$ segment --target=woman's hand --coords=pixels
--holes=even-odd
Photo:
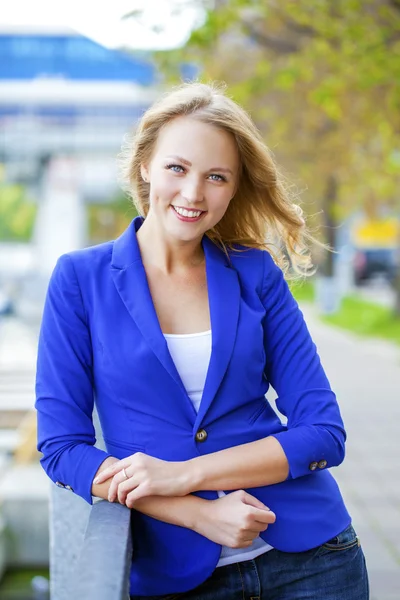
[[[132,508],[138,499],[150,496],[184,496],[191,492],[189,484],[190,478],[184,462],[167,462],[139,452],[118,461],[101,472],[95,479],[93,483],[97,485],[112,477],[107,499],[113,503],[117,498],[120,503]]]
[[[250,546],[259,533],[266,530],[269,524],[275,523],[276,515],[261,502],[253,496],[242,490],[238,490],[218,499],[205,502],[198,514],[198,519],[193,528],[196,532],[217,543],[232,548],[245,548]]]
[[[102,482],[98,484],[96,483],[99,479],[99,475],[108,468],[114,463],[119,461],[116,457],[110,456],[105,459],[98,469],[92,484],[91,493],[94,496],[104,499],[108,499],[108,491],[110,483],[109,479],[101,480]]]

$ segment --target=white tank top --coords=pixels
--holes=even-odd
[[[197,413],[200,405],[211,355],[212,336],[210,330],[205,332],[190,334],[164,334],[169,351],[188,395]],[[235,549],[223,546],[217,567],[253,559],[273,548],[258,536],[249,548]],[[224,492],[218,491],[219,497],[224,496]]]

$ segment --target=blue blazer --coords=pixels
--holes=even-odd
[[[344,457],[345,434],[339,408],[299,309],[280,271],[268,252],[250,249],[226,255],[207,238],[203,237],[212,329],[212,353],[200,408],[197,415],[172,360],[156,316],[136,238],[142,219],[138,217],[117,240],[61,256],[50,281],[39,340],[37,375],[38,448],[43,454],[41,462],[50,479],[92,503],[91,484],[98,467],[108,455],[122,458],[139,451],[170,461],[180,461],[270,436],[277,437],[287,457],[291,473],[283,483],[247,490],[276,512],[276,521],[260,536],[280,551],[293,552],[308,550],[334,537],[351,522],[335,480],[327,469],[341,463]],[[193,531],[152,519],[132,510],[134,546],[131,576],[131,593],[147,595],[184,592],[202,583],[211,573],[219,560],[220,546]],[[108,453],[94,447],[95,435],[91,417],[95,401]],[[277,407],[288,420],[284,425],[264,397],[271,384],[278,396]],[[206,429],[206,441],[196,441],[196,431]],[[217,498],[216,491],[198,493],[206,499]]]

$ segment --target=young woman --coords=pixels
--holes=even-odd
[[[134,546],[131,573],[131,598],[177,598],[197,600],[253,599],[284,600],[368,600],[368,583],[363,553],[335,480],[328,470],[344,459],[345,433],[339,409],[299,309],[288,288],[279,265],[285,252],[296,271],[310,270],[305,224],[300,210],[286,195],[274,162],[247,113],[216,88],[196,83],[186,84],[168,94],[146,112],[124,157],[125,172],[140,215],[117,240],[60,257],[51,280],[43,317],[38,356],[37,391],[39,449],[43,454],[42,465],[52,480],[92,502],[92,495],[126,504],[132,511]],[[98,410],[108,453],[96,449],[92,418],[94,400]],[[276,390],[278,410],[288,419],[285,426],[264,397],[270,385]]]

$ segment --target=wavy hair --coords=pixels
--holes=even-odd
[[[225,94],[225,89],[220,85],[193,82],[183,84],[164,95],[144,113],[134,134],[126,139],[119,160],[122,185],[132,199],[139,214],[146,217],[149,209],[149,184],[142,179],[140,166],[150,161],[160,130],[173,119],[179,116],[189,116],[229,132],[236,141],[240,160],[240,172],[236,191],[223,217],[206,235],[224,250],[239,251],[245,248],[255,248],[268,250],[277,264],[287,273],[289,263],[296,275],[309,275],[314,272],[307,242],[314,240],[307,230],[301,207],[295,202],[296,198],[290,191],[278,169],[271,152],[262,139],[260,133],[246,111]]]

